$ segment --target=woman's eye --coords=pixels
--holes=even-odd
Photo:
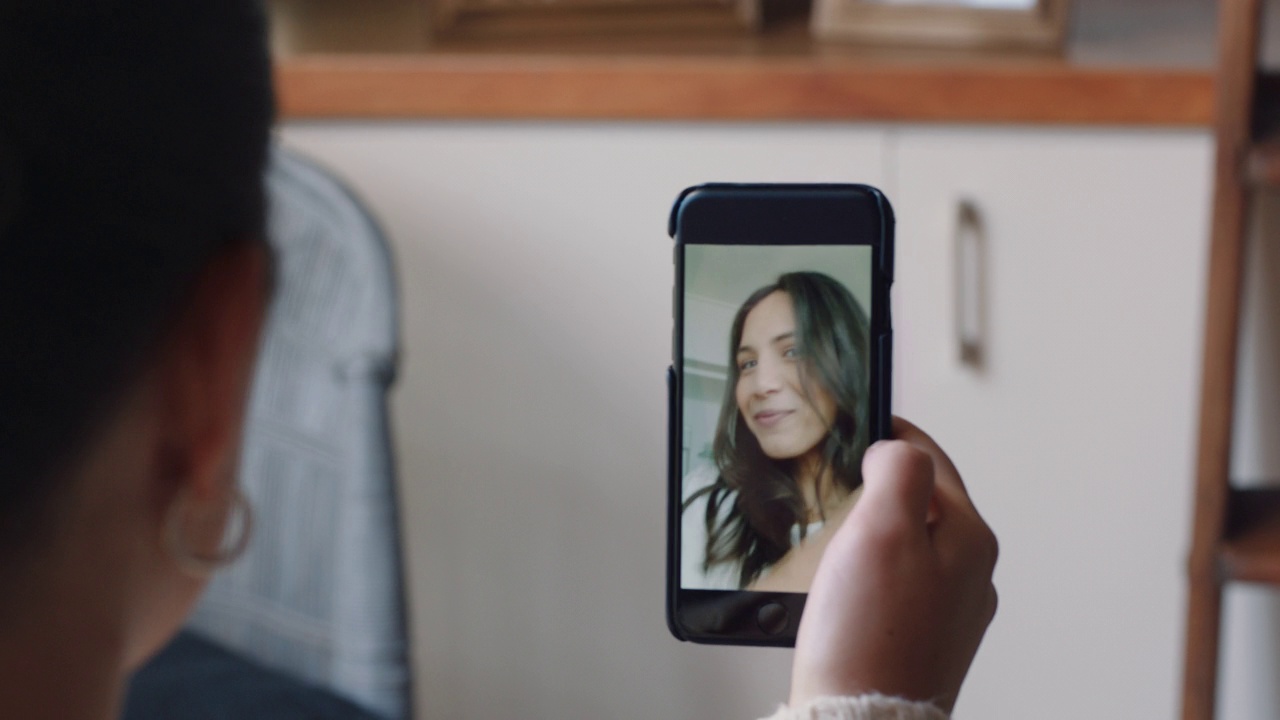
[[[793,358],[798,357],[798,350],[794,347],[790,347],[783,351],[783,357],[789,358]]]
[[[745,360],[739,362],[738,368],[740,371],[744,371],[753,368],[756,364],[757,361],[753,359]]]

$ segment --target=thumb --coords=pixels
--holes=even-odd
[[[875,443],[865,453],[862,465],[864,488],[862,496],[854,508],[858,523],[869,529],[918,532],[923,534],[934,513],[932,506],[935,485],[933,459],[929,454],[905,441],[888,440]]]

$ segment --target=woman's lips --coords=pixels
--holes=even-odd
[[[766,410],[754,414],[753,418],[756,424],[764,428],[771,428],[775,426],[792,413],[790,410]]]

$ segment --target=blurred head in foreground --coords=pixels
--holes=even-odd
[[[106,0],[75,2],[0,0],[0,586],[7,588],[0,602],[0,662],[9,672],[0,697],[0,714],[7,716],[94,717],[117,700],[124,677],[174,632],[196,599],[207,574],[233,552],[241,537],[225,538],[244,505],[233,481],[243,412],[268,290],[270,259],[263,238],[265,207],[262,182],[273,104],[263,13],[257,3],[239,0]],[[42,672],[61,653],[61,678]]]

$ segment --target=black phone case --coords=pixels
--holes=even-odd
[[[847,184],[742,184],[713,183],[686,188],[676,200],[669,219],[674,264],[672,365],[667,369],[668,409],[668,479],[666,617],[670,632],[682,641],[714,644],[793,647],[807,594],[797,593],[681,589],[680,584],[680,541],[683,488],[680,458],[682,377],[680,373],[683,351],[683,254],[680,247],[690,235],[702,242],[722,236],[732,241],[708,244],[781,245],[780,238],[804,238],[804,244],[871,245],[878,254],[872,278],[871,347],[872,441],[888,437],[891,417],[892,331],[889,291],[893,281],[894,245],[894,215],[887,198],[874,186]],[[839,227],[847,228],[851,236],[869,231],[869,242],[841,242]]]

